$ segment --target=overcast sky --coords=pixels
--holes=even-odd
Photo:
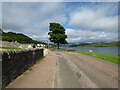
[[[44,42],[48,42],[48,35],[47,35],[49,31],[49,23],[52,22],[56,22],[61,24],[66,29],[66,33],[68,36],[67,41],[70,42],[74,43],[79,42],[102,42],[117,41],[118,39],[118,3],[116,2],[111,2],[113,3],[107,2],[101,2],[103,3],[97,2],[98,3],[93,2],[87,3],[89,2],[77,2],[79,3],[71,2],[24,2],[3,2],[2,5],[2,29],[7,32],[10,31],[18,33],[22,33],[32,38],[32,39]]]

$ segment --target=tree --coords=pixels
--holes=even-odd
[[[50,23],[49,30],[51,31],[47,34],[50,35],[49,40],[52,42],[57,43],[57,47],[59,50],[59,44],[67,44],[66,37],[67,39],[67,35],[65,34],[65,30],[63,26],[62,26],[58,23]]]

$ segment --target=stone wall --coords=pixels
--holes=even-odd
[[[33,46],[33,44],[23,44],[12,42],[3,41],[1,42],[2,46],[1,44],[0,48],[1,46],[6,47],[19,48],[28,48],[29,45]]]
[[[43,53],[43,49],[31,49],[27,50],[27,49],[25,50],[9,50],[2,52],[2,86],[4,86],[8,84],[13,80],[20,75],[25,71],[38,60],[44,56]]]

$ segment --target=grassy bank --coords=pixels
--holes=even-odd
[[[5,47],[0,47],[0,49],[20,49],[22,48],[17,48]]]
[[[117,58],[120,58],[120,56],[112,55],[99,53],[89,52],[77,51],[73,49],[63,49],[65,50],[60,50],[60,51],[73,52],[83,54],[94,57],[107,61],[117,64],[120,64],[119,60],[118,62],[119,59]]]

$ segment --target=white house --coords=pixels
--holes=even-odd
[[[37,44],[37,47],[40,47],[40,44]]]
[[[28,45],[28,48],[32,48],[32,45]]]
[[[41,47],[45,47],[45,45],[44,44],[40,44]]]

